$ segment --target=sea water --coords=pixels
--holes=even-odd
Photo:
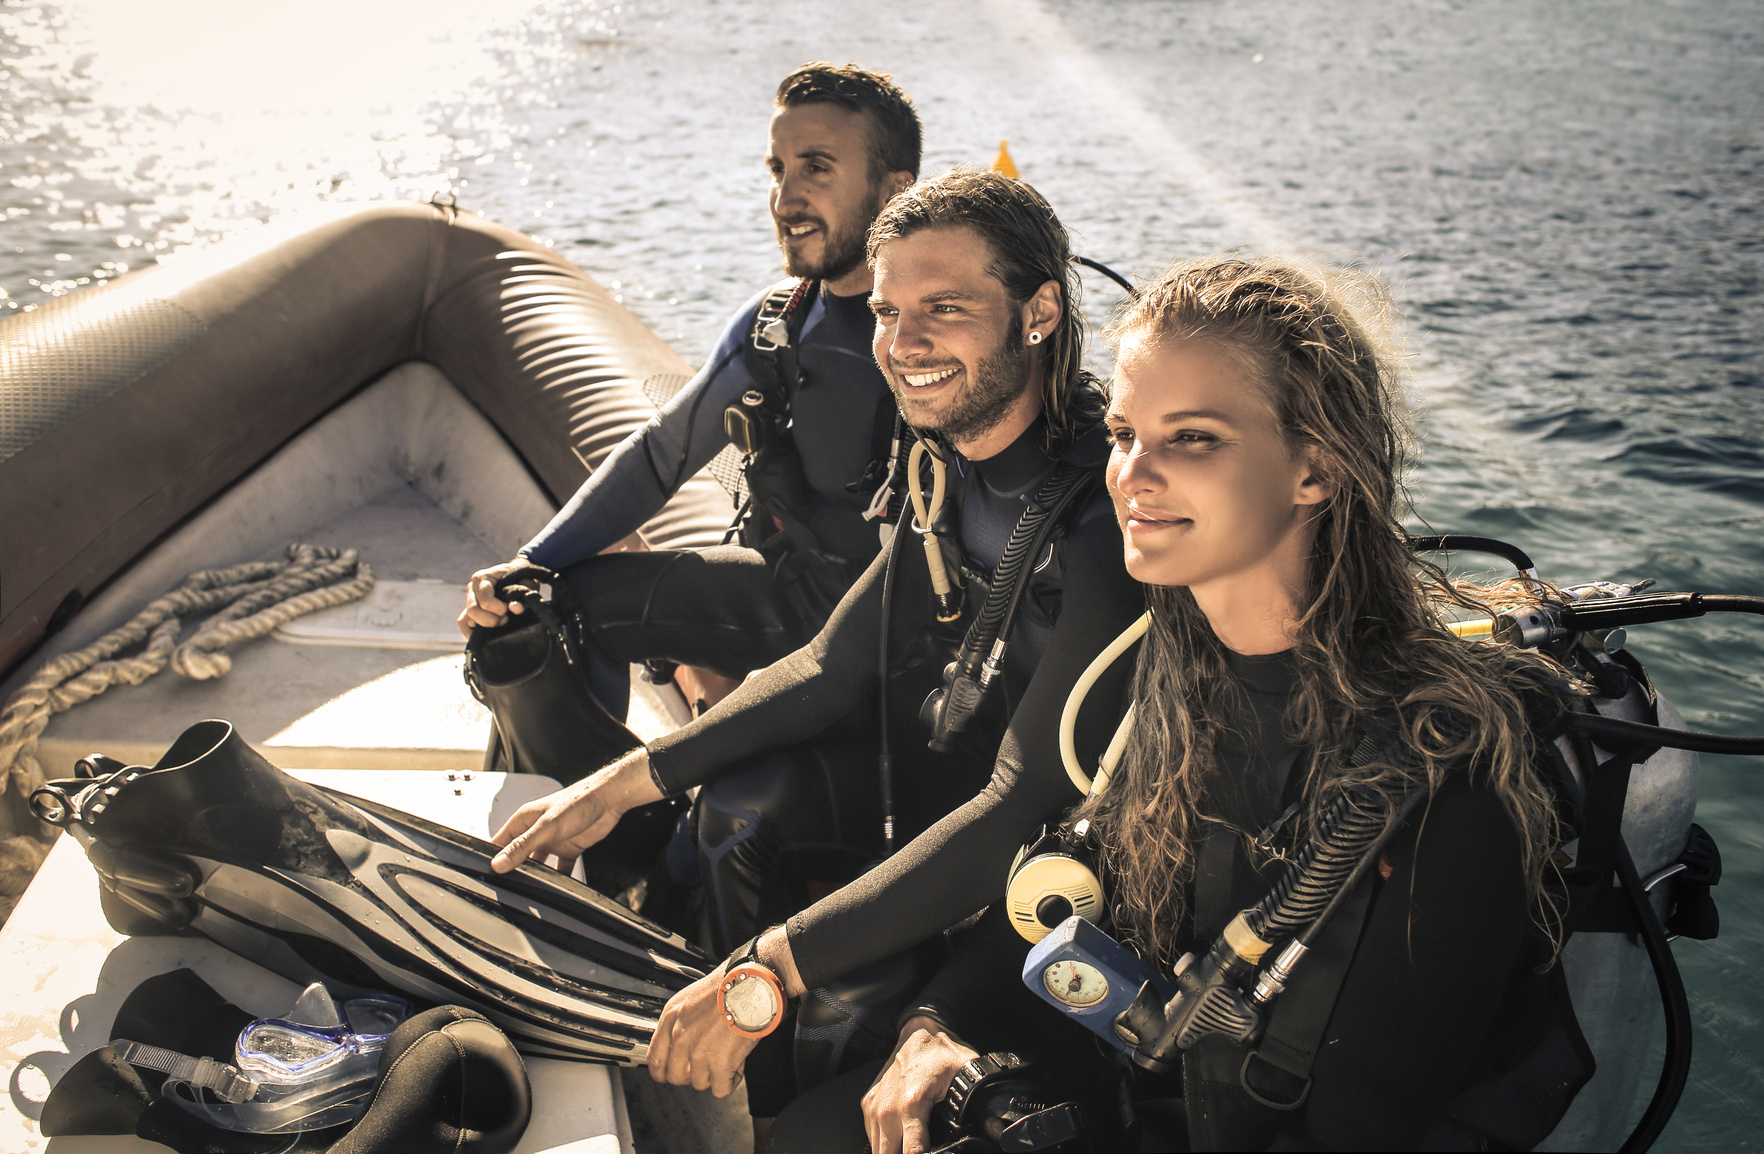
[[[0,0],[0,310],[13,312],[319,202],[439,196],[539,236],[598,277],[691,361],[705,355],[731,311],[778,271],[764,208],[763,129],[774,84],[793,65],[819,57],[892,71],[915,98],[926,127],[926,169],[991,160],[1005,137],[1020,168],[1078,233],[1081,252],[1141,276],[1173,257],[1233,247],[1307,254],[1382,271],[1407,319],[1425,454],[1411,485],[1426,525],[1514,540],[1556,581],[1657,579],[1660,588],[1764,594],[1764,312],[1759,297],[1764,219],[1764,15],[1757,5],[1709,0],[1595,0],[1564,6],[1525,0],[1396,0],[1352,5],[1296,0],[978,0],[954,3],[529,2],[334,0],[275,6],[225,0]],[[1697,1022],[1693,1079],[1662,1146],[1675,1150],[1764,1148],[1764,988],[1752,971],[1764,956],[1764,762],[1706,756],[1699,817],[1725,851],[1720,940],[1677,944]],[[1727,616],[1631,629],[1631,646],[1696,728],[1764,734],[1764,619]],[[1086,308],[1100,321],[1119,297],[1094,279]]]

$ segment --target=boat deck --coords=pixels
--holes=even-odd
[[[119,686],[50,720],[37,757],[50,777],[70,775],[76,758],[95,752],[150,766],[188,725],[208,717],[228,720],[273,763],[292,770],[349,771],[381,782],[388,802],[419,812],[431,802],[454,815],[437,819],[483,836],[522,800],[545,793],[550,779],[518,779],[463,817],[458,804],[502,776],[480,774],[491,718],[462,682],[462,641],[453,623],[470,572],[508,557],[550,517],[554,507],[485,419],[432,366],[412,362],[393,371],[307,430],[181,527],[103,591],[0,691],[10,695],[46,657],[86,645],[198,570],[281,556],[289,541],[357,549],[376,574],[377,587],[362,600],[295,619],[275,634],[231,646],[231,672],[204,683],[163,671],[137,686]],[[146,975],[199,960],[198,970],[250,975],[211,981],[249,1008],[277,1012],[281,980],[206,943],[177,939],[122,939],[97,911],[95,877],[75,845],[63,838],[5,926],[0,947],[0,1046],[12,1054],[13,1101],[0,1104],[0,1149],[71,1153],[161,1148],[119,1137],[40,1138],[31,1119],[54,1077],[95,1045],[127,990]],[[557,1126],[539,1116],[520,1150],[602,1154],[633,1150],[619,1075],[604,1068],[567,1063],[535,1063],[536,1099],[569,1102]],[[639,1070],[627,1079],[638,1153],[748,1150],[743,1095],[719,1102],[689,1089],[656,1086]],[[674,728],[689,716],[677,692],[633,678],[630,726],[645,739]]]

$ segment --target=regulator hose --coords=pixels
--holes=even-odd
[[[1660,1135],[1678,1103],[1688,1079],[1692,1046],[1692,1024],[1686,992],[1665,932],[1642,883],[1625,840],[1618,831],[1615,841],[1615,870],[1626,901],[1634,915],[1653,970],[1662,1001],[1665,1021],[1665,1054],[1657,1087],[1639,1121],[1619,1150],[1631,1154],[1647,1151]],[[1596,758],[1584,731],[1571,738],[1582,764],[1597,765]]]
[[[1493,538],[1459,534],[1411,537],[1410,546],[1416,552],[1447,552],[1458,551],[1484,553],[1503,558],[1513,565],[1521,575],[1535,580],[1539,576],[1532,560],[1520,547]]]
[[[1025,565],[1033,565],[1061,515],[1081,490],[1090,473],[1086,470],[1072,469],[1063,476],[1055,474],[1035,497],[1030,512],[1039,511],[1039,517],[1025,516],[1014,530],[1001,557],[992,588],[964,644],[964,671],[970,662],[977,673],[981,656],[998,638],[1006,638],[1015,619],[1027,583],[1022,572]],[[998,593],[1002,585],[1005,591],[1002,600]]]
[[[1647,1107],[1628,1139],[1619,1149],[1626,1154],[1638,1154],[1649,1149],[1658,1138],[1675,1110],[1687,1082],[1692,1056],[1692,1021],[1685,987],[1664,930],[1642,884],[1626,844],[1619,835],[1617,846],[1617,870],[1625,896],[1637,919],[1662,998],[1665,1021],[1665,1052],[1660,1079]]]
[[[880,634],[878,646],[878,773],[883,815],[884,856],[891,856],[895,849],[894,789],[889,733],[888,690],[890,667],[890,650],[889,646],[890,614],[895,572],[900,552],[898,543],[908,528],[913,512],[911,503],[905,503],[886,547],[888,555],[884,564],[880,611]]]
[[[945,682],[942,701],[936,713],[930,748],[939,751],[947,749],[952,735],[964,729],[1000,669],[1032,567],[1064,512],[1095,475],[1087,469],[1057,465],[1014,527],[996,570],[986,599],[970,627]]]
[[[1082,256],[1073,256],[1074,262],[1100,273],[1118,284],[1131,297],[1138,295],[1135,287],[1127,278],[1101,262]]]
[[[1326,810],[1293,864],[1255,907],[1244,913],[1245,927],[1256,937],[1270,944],[1282,937],[1301,933],[1307,942],[1334,911],[1348,888],[1387,839],[1429,794],[1425,781],[1416,781],[1394,799],[1363,784],[1347,785]]]
[[[1624,742],[1666,747],[1704,753],[1739,755],[1764,755],[1764,736],[1730,736],[1695,732],[1592,714],[1569,714],[1566,720],[1568,728],[1596,737],[1604,737]]]

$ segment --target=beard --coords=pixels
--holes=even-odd
[[[820,224],[824,231],[823,248],[819,260],[810,260],[803,254],[784,246],[784,270],[788,275],[825,281],[838,279],[856,270],[866,260],[865,241],[871,217],[860,222],[845,220],[831,224],[818,218],[803,218],[777,222],[780,231],[790,225],[811,222]]]
[[[951,442],[974,441],[997,427],[1022,395],[1029,378],[1030,352],[1022,341],[1023,329],[1020,317],[1013,316],[1008,332],[998,348],[981,359],[967,380],[967,384],[941,415],[914,413],[920,403],[908,396],[904,387],[894,383],[899,371],[890,374],[890,386],[907,421],[916,428],[939,433]]]

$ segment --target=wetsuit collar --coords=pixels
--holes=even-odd
[[[972,462],[971,466],[994,494],[1003,497],[1017,496],[1027,492],[1043,479],[1053,463],[1044,453],[1045,423],[1039,416],[1021,435],[1002,451],[982,461]]]
[[[1247,692],[1282,697],[1289,696],[1297,681],[1297,664],[1293,649],[1265,655],[1245,655],[1224,649],[1227,667]]]

